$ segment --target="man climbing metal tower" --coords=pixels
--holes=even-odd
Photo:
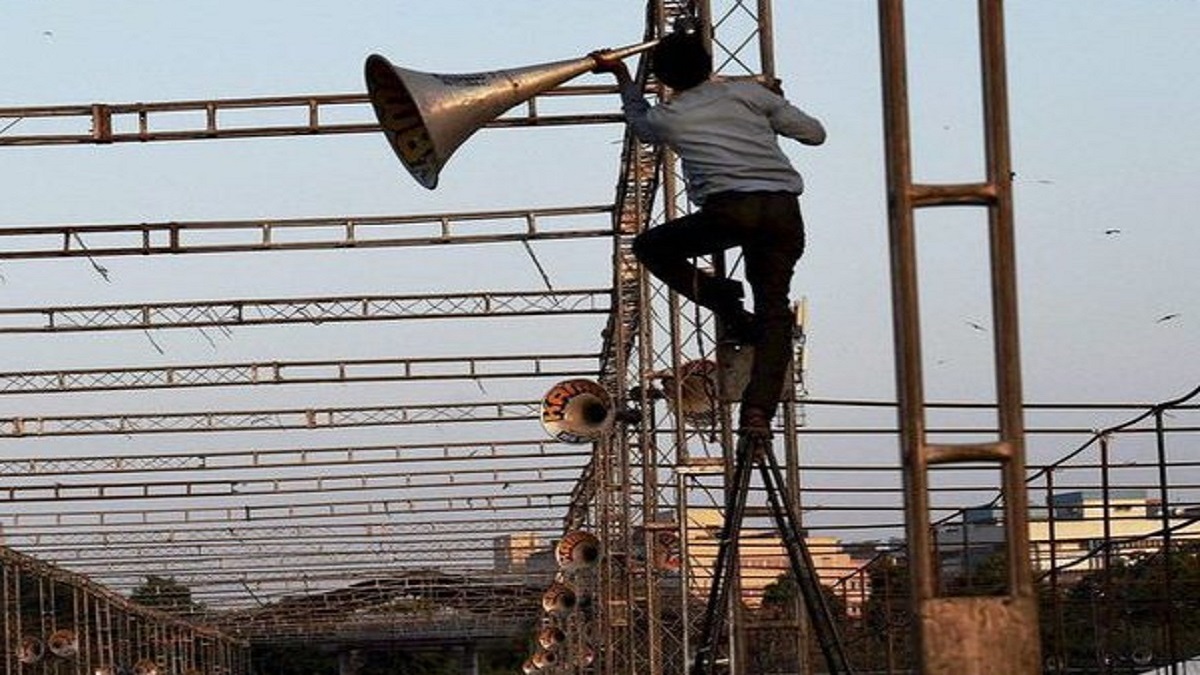
[[[651,51],[651,70],[659,81],[671,88],[671,99],[651,107],[633,81],[625,64],[606,50],[594,52],[595,72],[613,72],[619,84],[626,121],[640,141],[666,144],[680,159],[690,200],[700,207],[697,211],[648,230],[635,240],[632,251],[646,268],[675,291],[717,314],[722,330],[721,340],[756,348],[749,380],[740,401],[739,432],[769,438],[791,354],[793,316],[788,297],[793,270],[804,250],[804,226],[798,202],[804,182],[778,144],[780,134],[808,145],[821,145],[827,136],[821,123],[787,101],[779,91],[754,82],[731,81],[713,77],[712,58],[699,31],[679,26]],[[741,246],[745,262],[745,275],[753,294],[754,312],[748,312],[743,305],[744,287],[736,280],[719,277],[697,267],[693,258]]]

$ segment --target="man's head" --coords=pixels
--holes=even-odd
[[[676,31],[666,36],[655,46],[652,55],[652,71],[658,80],[677,91],[689,89],[707,80],[712,72],[712,56],[706,48],[702,36],[697,32]]]

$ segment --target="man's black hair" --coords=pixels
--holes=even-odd
[[[712,58],[704,43],[702,36],[698,33],[675,32],[664,37],[655,47],[652,54],[652,71],[658,80],[677,91],[689,89],[707,80],[712,73]]]

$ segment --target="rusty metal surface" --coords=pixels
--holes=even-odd
[[[913,182],[903,0],[880,0],[879,5],[887,167],[889,228],[891,240],[896,372],[904,481],[906,524],[914,610],[920,616],[917,633],[920,672],[931,675],[1041,672],[1037,616],[1029,560],[1024,435],[1018,332],[1004,46],[1002,0],[982,0],[978,3],[987,179],[984,183],[920,185]],[[946,205],[987,207],[990,248],[989,272],[995,330],[994,349],[998,425],[993,442],[959,445],[929,444],[922,366],[915,209]],[[930,467],[981,463],[995,464],[1001,473],[999,488],[1006,526],[1005,553],[1007,584],[1001,596],[965,599],[939,597],[937,560],[930,517]]]
[[[924,640],[922,673],[968,675],[1007,675],[1042,672],[1040,652],[1031,648],[1039,643],[1038,623],[1029,621],[1029,617],[1036,616],[1036,605],[1030,596],[999,597],[957,597],[937,598],[924,602],[918,611]]]

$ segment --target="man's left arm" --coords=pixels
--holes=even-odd
[[[780,92],[764,88],[760,89],[766,115],[773,129],[776,133],[796,140],[807,145],[822,145],[826,139],[826,132],[821,122],[789,102]]]

